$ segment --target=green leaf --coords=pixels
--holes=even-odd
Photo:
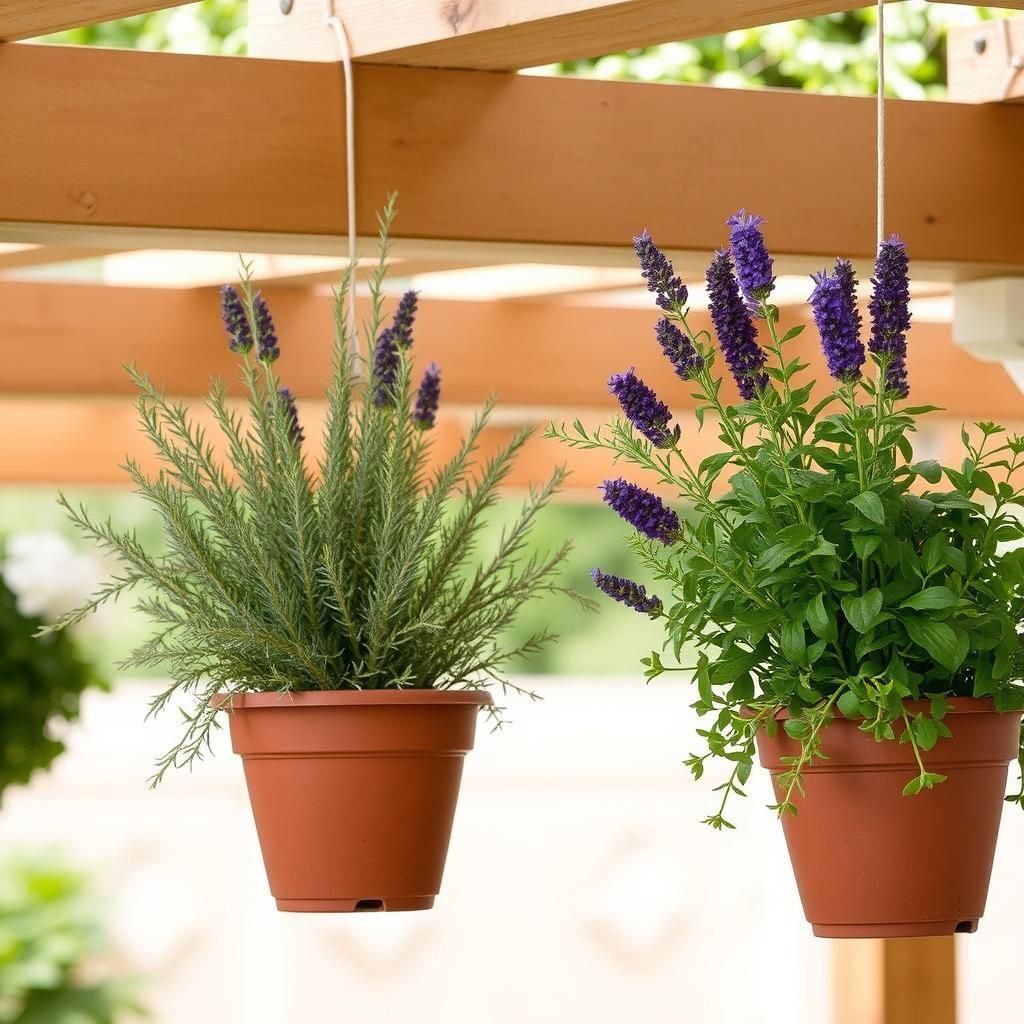
[[[799,620],[788,620],[783,624],[780,645],[783,656],[790,661],[798,665],[806,665],[806,643],[803,622]]]
[[[808,735],[810,728],[807,722],[801,719],[793,719],[791,718],[784,721],[784,728],[786,732],[791,738],[799,740]]]
[[[915,741],[922,750],[927,752],[933,748],[938,739],[938,730],[936,724],[933,720],[922,715],[918,715],[912,722],[912,730]]]
[[[881,544],[882,538],[876,534],[858,534],[853,536],[852,541],[855,552],[862,561],[868,558]]]
[[[851,499],[850,503],[867,518],[878,524],[885,524],[885,512],[883,503],[877,494],[870,491],[866,491]]]
[[[858,718],[862,717],[860,710],[861,701],[857,694],[850,690],[845,690],[838,699],[837,705],[841,713],[848,718]]]
[[[951,626],[946,623],[919,617],[908,617],[902,622],[910,639],[928,655],[951,672],[958,668],[966,655],[966,651],[962,649],[956,633]]]
[[[947,609],[957,605],[959,598],[945,586],[934,586],[925,589],[904,601],[900,607],[921,611]]]
[[[940,482],[942,475],[942,467],[936,460],[924,460],[923,461],[915,463],[910,467],[915,473],[923,478],[929,483],[936,484]]]
[[[916,795],[924,789],[932,789],[934,786],[946,781],[947,777],[938,773],[924,772],[907,783],[903,790],[903,796],[909,796]]]
[[[841,604],[845,615],[851,626],[859,633],[866,633],[874,624],[883,604],[883,596],[880,590],[874,588],[864,595],[858,596],[849,595],[843,598]]]
[[[838,638],[838,631],[835,616],[830,607],[826,605],[823,594],[820,593],[808,603],[805,614],[808,623],[813,633],[821,639],[832,642]]]

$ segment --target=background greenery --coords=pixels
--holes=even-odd
[[[127,1020],[125,1013],[140,1014],[131,983],[97,967],[96,957],[109,950],[87,879],[57,859],[36,856],[12,858],[0,864],[0,1021],[4,1024],[110,1024]]]

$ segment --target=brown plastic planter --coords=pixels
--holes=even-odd
[[[232,747],[241,757],[269,883],[279,911],[330,912],[421,910],[430,908],[440,888],[466,752],[473,748],[478,710],[492,701],[487,694],[472,691],[394,690],[390,691],[317,691],[284,695],[261,693],[234,696],[229,716]]]
[[[1017,756],[1022,713],[996,713],[989,699],[954,698],[946,721],[953,734],[924,755],[927,769],[949,776],[944,783],[910,798],[902,796],[903,785],[918,773],[910,744],[878,743],[855,722],[837,716],[823,731],[823,752],[828,758],[804,770],[805,798],[796,797],[797,814],[783,817],[784,830],[805,914],[817,936],[840,938],[928,936],[975,931],[984,911],[1006,784],[1008,762]],[[760,760],[775,778],[786,769],[780,758],[797,755],[800,745],[779,728],[773,738],[762,732],[757,738]],[[926,702],[908,702],[908,711],[925,710]]]

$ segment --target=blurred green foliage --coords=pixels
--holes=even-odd
[[[38,860],[19,857],[0,864],[0,1021],[4,1024],[114,1024],[142,1013],[129,981],[108,973],[96,975],[93,960],[109,950],[85,877],[53,859]]]
[[[184,53],[238,55],[245,53],[247,9],[247,0],[206,0],[202,2],[124,19],[74,29],[44,37],[44,42],[146,50],[171,50]]]
[[[89,688],[106,688],[103,678],[80,652],[76,638],[71,634],[59,634],[41,638],[33,637],[42,620],[22,615],[10,590],[0,577],[0,801],[7,786],[26,783],[35,770],[48,768],[65,747],[55,727],[60,722],[71,722],[78,718],[80,696]]]

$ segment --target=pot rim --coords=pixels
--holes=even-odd
[[[998,712],[991,697],[969,697],[953,696],[945,698],[948,712],[962,714],[966,713],[1021,714],[1021,710]],[[931,701],[927,698],[904,700],[903,704],[909,713],[930,710]],[[790,718],[791,714],[788,708],[781,708],[774,716],[775,720],[782,721]],[[862,719],[855,718],[849,719],[836,709],[835,719],[855,722]],[[750,708],[744,708],[745,716],[755,717]]]
[[[452,705],[474,704],[479,707],[492,706],[494,702],[490,693],[480,690],[388,689],[384,690],[332,690],[269,692],[250,692],[234,694],[218,694],[210,699],[210,706],[229,711],[249,708],[322,707],[367,706]]]

